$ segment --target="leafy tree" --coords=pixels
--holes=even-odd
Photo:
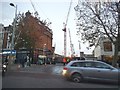
[[[17,15],[16,24],[15,38],[14,43],[15,43],[15,47],[14,47],[16,50],[20,48],[24,48],[29,49],[34,48],[35,44],[35,42],[34,37],[33,39],[30,35],[30,31],[33,29],[29,26],[29,23],[28,23],[26,18],[24,14],[23,12],[23,14],[19,14]]]
[[[75,8],[76,13],[77,17],[77,25],[79,28],[78,32],[77,30],[78,35],[81,35],[81,37],[84,42],[88,41],[90,45],[90,47],[95,45],[95,42],[99,39],[97,38],[101,38],[101,35],[105,37],[108,37],[110,41],[114,44],[115,48],[113,49],[115,50],[114,55],[112,62],[112,65],[115,66],[116,66],[116,65],[118,58],[118,50],[119,52],[118,48],[120,47],[120,3],[116,2],[92,2],[84,1],[80,2],[80,0],[79,1],[76,7]]]

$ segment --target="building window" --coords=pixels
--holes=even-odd
[[[103,43],[104,45],[104,51],[112,51],[112,43],[109,41]]]

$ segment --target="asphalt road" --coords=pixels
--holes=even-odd
[[[80,83],[76,83],[69,81],[65,80],[61,75],[62,70],[63,66],[61,65],[48,65],[46,66],[42,65],[40,66],[33,66],[24,68],[20,68],[22,69],[15,71],[17,70],[15,70],[11,72],[6,73],[6,76],[2,78],[2,88],[113,88],[115,90],[116,87],[116,90],[118,90],[119,86],[113,83],[99,82],[87,81]]]

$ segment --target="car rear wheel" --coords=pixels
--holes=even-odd
[[[76,73],[72,75],[72,81],[75,81],[73,82],[79,83],[83,81],[83,79],[82,75],[81,75],[77,73]]]

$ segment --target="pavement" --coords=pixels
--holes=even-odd
[[[63,67],[65,67],[61,64],[59,64],[53,65],[54,64],[41,65],[31,64],[31,66],[29,67],[27,66],[23,68],[23,67],[20,66],[22,65],[14,64],[10,67],[12,68],[7,72],[20,72],[33,73],[47,73],[45,72],[53,74],[61,75]]]

